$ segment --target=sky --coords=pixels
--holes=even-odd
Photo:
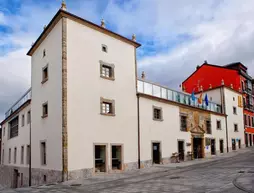
[[[126,37],[131,38],[132,34],[136,34],[137,41],[143,45],[137,50],[139,76],[143,70],[148,80],[176,89],[195,69],[197,65],[201,65],[206,59],[208,63],[222,65],[234,62],[241,62],[248,67],[248,73],[254,77],[254,0],[248,0],[146,0],[66,0],[67,7],[68,11],[100,25],[101,18],[105,20],[107,28]],[[43,31],[43,26],[48,24],[60,7],[62,0],[0,0],[0,64],[1,68],[0,73],[0,120],[4,119],[4,114],[13,103],[30,87],[31,79],[31,58],[25,55],[33,43]]]

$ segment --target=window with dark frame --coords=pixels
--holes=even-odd
[[[153,107],[153,119],[155,120],[162,121],[162,109],[158,107]]]
[[[26,157],[26,164],[29,165],[30,161],[30,145],[27,145],[27,149],[26,154],[27,152]]]
[[[22,118],[22,122],[21,126],[23,127],[25,124],[25,115],[23,113]]]
[[[10,132],[9,137],[10,139],[18,136],[19,121],[19,117],[17,115],[17,117],[13,119],[9,122],[9,126]]]
[[[27,124],[30,124],[31,120],[31,113],[32,112],[28,111],[27,116]]]
[[[247,117],[248,116],[244,115],[244,123],[246,127],[247,125]]]
[[[251,118],[252,117],[248,116],[248,125],[250,128],[252,124],[251,123]]]
[[[235,107],[233,107],[233,114],[237,115],[237,108]]]
[[[5,153],[3,148],[2,157],[2,164],[4,164],[4,153]]]
[[[8,161],[10,165],[11,162],[11,148],[9,148],[9,158]]]
[[[252,127],[254,127],[254,117],[252,117]]]
[[[238,124],[234,124],[234,132],[238,132]]]
[[[44,103],[42,106],[42,118],[44,118],[48,116],[48,103]]]
[[[16,164],[17,158],[17,148],[15,146],[14,151],[14,164]]]
[[[42,84],[46,82],[48,79],[48,65],[46,65],[42,70]]]
[[[209,120],[206,121],[207,134],[211,134],[212,133],[211,128],[211,121]]]
[[[41,165],[46,165],[47,164],[46,159],[46,142],[41,142]]]
[[[221,130],[221,121],[219,120],[216,121],[217,129],[220,130]]]
[[[181,123],[180,130],[183,131],[187,131],[187,116],[185,115],[180,115],[180,119]]]
[[[21,164],[24,164],[24,146],[21,146]]]
[[[102,45],[102,51],[107,53],[108,51],[107,46],[106,45]]]

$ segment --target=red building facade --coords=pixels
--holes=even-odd
[[[224,66],[220,66],[211,64],[205,63],[197,67],[196,71],[192,74],[182,83],[182,87],[185,92],[192,93],[193,91],[196,93],[202,89],[204,91],[214,88],[219,87],[223,84],[228,87],[232,88],[237,91],[242,93],[243,97],[244,111],[245,135],[246,145],[252,145],[254,141],[254,125],[254,81],[250,75],[249,77],[247,70],[248,70],[246,66],[239,62],[230,64]]]

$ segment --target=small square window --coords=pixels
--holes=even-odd
[[[48,79],[48,65],[46,66],[42,69],[42,84],[46,82]]]
[[[108,51],[108,49],[106,45],[102,45],[102,51],[107,53]]]
[[[237,108],[235,107],[233,107],[233,114],[237,115]]]
[[[44,48],[43,53],[43,57],[47,56],[46,55],[46,50]]]
[[[163,120],[162,117],[162,108],[153,106],[153,120],[158,121],[162,121]]]
[[[110,64],[100,61],[100,76],[103,78],[111,80],[114,80],[114,65],[112,64]]]
[[[48,116],[48,103],[44,103],[42,106],[42,118],[44,118]]]
[[[217,125],[217,129],[220,130],[221,130],[221,121],[219,120],[217,120],[217,124],[215,125]]]
[[[234,124],[234,132],[238,132],[238,124]]]
[[[101,114],[103,115],[107,115],[114,116],[115,114],[115,104],[114,100],[110,100],[102,98],[101,99]]]

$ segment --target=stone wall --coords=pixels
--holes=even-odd
[[[14,170],[18,170],[17,185],[18,189],[20,187],[28,187],[29,185],[29,168],[27,167],[20,167],[10,166],[0,165],[0,183],[2,187],[7,188],[14,188]],[[32,185],[40,185],[52,183],[61,182],[62,180],[62,172],[60,171],[49,170],[39,169],[32,169]]]

